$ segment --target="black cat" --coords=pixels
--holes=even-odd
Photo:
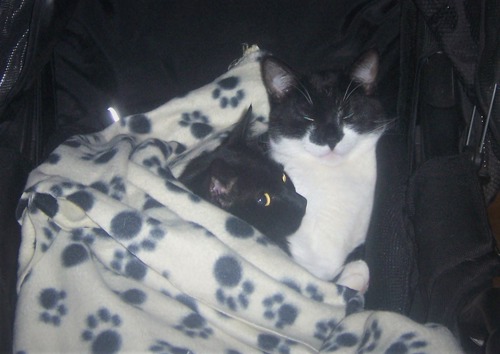
[[[293,184],[281,165],[267,157],[258,144],[257,139],[251,139],[248,133],[252,118],[251,107],[235,126],[226,139],[213,151],[199,156],[190,161],[179,178],[188,188],[201,197],[246,221],[272,240],[288,253],[288,243],[286,237],[297,230],[305,213],[307,203],[306,199],[296,192]]]

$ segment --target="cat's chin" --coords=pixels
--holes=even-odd
[[[322,146],[311,143],[306,143],[304,146],[305,150],[311,155],[318,158],[323,159],[336,159],[334,160],[340,159],[347,154],[347,151],[343,151],[336,148],[332,150],[328,145]]]
[[[333,156],[335,153],[327,146],[320,146],[312,144],[308,144],[305,146],[305,150],[314,157],[323,158],[327,157],[331,155]]]

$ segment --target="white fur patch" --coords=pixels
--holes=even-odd
[[[282,138],[277,141],[271,141],[271,154],[274,159],[284,165],[285,170],[292,180],[298,192],[304,196],[308,202],[306,213],[298,230],[289,237],[291,255],[296,261],[319,278],[330,280],[340,272],[348,254],[365,241],[367,230],[371,215],[376,177],[376,161],[375,148],[380,134],[359,135],[350,130],[346,130],[344,138],[333,151],[326,152],[322,147],[313,147],[307,135],[301,139]]]

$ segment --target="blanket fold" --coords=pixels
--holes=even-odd
[[[263,235],[246,223],[192,194],[176,179],[189,159],[205,150],[214,148],[227,131],[251,104],[260,131],[265,131],[268,108],[266,92],[261,80],[258,48],[252,47],[229,71],[210,84],[165,104],[152,112],[126,117],[99,133],[74,137],[57,148],[42,165],[32,172],[17,210],[23,236],[19,259],[18,300],[15,330],[15,348],[18,353],[54,352],[88,352],[99,353],[132,352],[173,353],[265,353],[363,352],[406,348],[430,352],[460,352],[459,348],[448,330],[434,326],[418,325],[397,314],[362,311],[363,297],[347,288],[317,279],[299,266]]]

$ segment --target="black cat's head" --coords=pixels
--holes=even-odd
[[[247,113],[217,150],[216,158],[211,162],[208,171],[207,199],[226,210],[246,221],[267,236],[282,246],[285,241],[285,237],[297,230],[305,213],[307,203],[306,199],[296,192],[293,183],[284,171],[282,166],[268,157],[258,146],[257,141],[250,141],[247,131],[250,125],[251,114]]]
[[[318,157],[326,156],[333,152],[340,157],[349,153],[359,142],[363,136],[380,135],[385,116],[381,104],[374,96],[379,65],[379,56],[375,50],[369,50],[358,58],[348,71],[327,71],[301,77],[285,64],[273,57],[265,57],[262,62],[262,70],[263,80],[268,92],[270,105],[269,130],[271,141],[276,143],[282,140],[301,140],[306,151]]]

